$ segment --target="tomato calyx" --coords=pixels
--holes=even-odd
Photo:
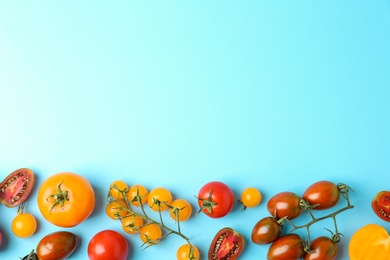
[[[61,186],[63,183],[62,181],[58,186],[57,194],[52,194],[47,198],[53,198],[54,200],[54,202],[52,206],[51,207],[49,212],[51,213],[54,208],[58,205],[60,205],[61,208],[63,208],[65,202],[69,201],[68,194],[69,193],[67,190],[63,191],[61,190]]]
[[[34,250],[34,248],[30,253],[22,258],[19,259],[23,260],[39,260],[37,255]]]
[[[207,211],[210,215],[213,211],[213,206],[214,208],[217,204],[216,202],[212,201],[212,189],[210,189],[209,194],[207,199],[203,199],[195,196],[198,200],[202,202],[202,204],[200,208],[197,213],[198,214],[202,212],[203,211],[207,210]]]

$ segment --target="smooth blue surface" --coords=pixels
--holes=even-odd
[[[237,198],[247,186],[256,186],[264,194],[263,202],[256,208],[241,212],[239,205],[224,219],[211,219],[201,214],[182,224],[182,230],[201,251],[205,260],[210,240],[221,227],[230,226],[242,233],[248,242],[240,260],[265,259],[268,246],[258,246],[249,241],[253,225],[261,218],[268,215],[265,202],[274,194],[288,190],[301,194],[308,185],[321,179],[347,183],[355,190],[350,197],[356,208],[340,214],[338,220],[340,232],[344,235],[338,259],[347,259],[347,244],[353,232],[367,223],[378,223],[390,230],[390,225],[376,217],[369,206],[372,198],[379,190],[389,190],[390,76],[390,5],[388,1],[332,1],[217,1],[207,2],[189,1],[137,2],[117,1],[1,1],[0,6],[0,174],[4,177],[15,169],[28,167],[34,170],[37,180],[26,210],[34,214],[39,222],[39,231],[32,238],[20,239],[12,235],[10,226],[17,209],[0,208],[0,226],[7,238],[0,252],[0,259],[15,259],[28,253],[44,235],[60,229],[44,221],[36,205],[37,187],[47,176],[62,171],[73,171],[86,177],[94,187],[97,198],[95,211],[89,220],[70,230],[81,237],[81,244],[70,259],[87,259],[88,240],[101,229],[121,230],[118,222],[109,220],[104,213],[105,197],[109,183],[116,179],[125,180],[130,185],[141,183],[149,189],[160,186],[168,187],[174,196],[189,199],[197,211],[195,195],[203,184],[214,179],[230,184]],[[177,237],[168,237],[159,245],[142,251],[138,236],[126,236],[131,246],[131,259],[175,259],[175,251],[184,241]],[[324,234],[323,227],[331,228],[331,223],[325,222],[314,227],[313,234]]]

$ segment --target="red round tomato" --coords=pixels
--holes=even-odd
[[[302,197],[305,200],[309,203],[312,209],[320,210],[324,209],[328,209],[336,205],[340,198],[340,193],[339,189],[337,185],[329,181],[323,180],[324,181],[319,181],[313,184],[307,188]]]
[[[305,260],[335,260],[338,252],[338,248],[336,243],[330,238],[325,236],[322,236],[315,239],[311,242],[310,248],[311,252],[309,253],[305,252],[304,259]]]
[[[296,234],[288,234],[279,238],[274,242],[270,245],[267,255],[267,260],[294,260],[302,258],[304,254],[304,245],[302,240],[300,236]]]
[[[237,259],[244,249],[245,241],[242,235],[236,231],[227,227],[222,229],[217,233],[213,239],[209,248],[208,255],[208,259],[213,260],[233,259]]]
[[[0,201],[6,206],[10,208],[15,207],[19,205],[25,201],[28,197],[30,193],[34,183],[34,175],[32,170],[25,168],[21,168],[11,173],[1,182],[0,187]]]
[[[70,232],[66,231],[59,231],[57,232],[51,233],[42,238],[39,242],[36,249],[36,254],[40,260],[64,260],[68,258],[74,251],[78,243],[78,237],[74,234]]]
[[[128,256],[128,244],[125,238],[119,233],[113,230],[103,230],[92,237],[88,245],[88,256],[90,260],[104,260],[108,259],[113,260],[126,260]]]
[[[223,217],[229,213],[232,209],[234,205],[235,200],[234,199],[234,194],[230,187],[224,183],[218,181],[214,181],[206,184],[201,188],[198,194],[198,204],[201,211],[210,217],[215,218],[219,218]]]
[[[255,226],[253,227],[251,237],[252,241],[256,244],[268,244],[273,242],[280,237],[281,231],[282,231],[282,227],[275,218],[271,217],[265,217],[257,222]]]
[[[293,219],[297,217],[301,214],[302,210],[300,206],[301,198],[296,194],[292,192],[281,192],[271,197],[267,204],[267,208],[269,213],[276,218],[279,219],[286,217],[288,217],[288,219]]]
[[[384,220],[388,222],[390,222],[390,191],[379,191],[375,196],[372,201],[371,205],[373,210],[377,216]]]

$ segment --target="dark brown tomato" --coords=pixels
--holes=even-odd
[[[300,236],[296,234],[288,234],[279,238],[274,242],[270,245],[267,255],[267,260],[294,260],[302,258],[304,254],[304,247],[303,242]]]
[[[77,245],[78,241],[78,237],[74,234],[70,232],[66,231],[60,231],[49,234],[40,240],[36,249],[36,254],[40,260],[63,260],[68,258],[74,251]]]
[[[278,223],[276,219],[272,217],[265,217],[257,222],[253,228],[252,231],[251,237],[252,241],[256,244],[268,244],[273,242],[278,238],[279,238],[282,230],[282,226]]]
[[[208,255],[208,260],[222,260],[226,259],[233,260],[237,259],[242,252],[244,248],[245,242],[244,238],[241,234],[234,230],[228,227],[225,227],[218,232],[213,239],[209,248]]]
[[[300,208],[300,203],[301,199],[298,195],[292,192],[281,192],[271,197],[267,204],[267,208],[269,213],[273,216],[278,219],[285,217],[288,217],[289,219],[293,219],[297,217],[301,214],[302,210],[301,206]]]
[[[385,221],[390,222],[390,191],[379,191],[375,196],[372,201],[371,205],[373,210],[378,217]]]
[[[305,253],[304,258],[304,260],[335,260],[338,252],[338,248],[336,243],[332,241],[333,240],[328,237],[324,236],[322,236],[315,239],[311,242],[310,250],[313,252],[309,253]]]
[[[25,168],[21,168],[11,173],[1,182],[0,187],[0,201],[6,206],[10,208],[16,207],[25,201],[28,197],[30,193],[34,183],[34,175],[31,169]]]
[[[316,206],[312,208],[318,210],[328,209],[336,205],[340,198],[340,192],[338,186],[330,181],[323,180],[315,183],[308,187],[304,193],[302,197],[305,200],[311,205]]]

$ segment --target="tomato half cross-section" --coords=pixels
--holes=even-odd
[[[210,245],[208,253],[208,260],[220,260],[227,259],[234,260],[238,258],[242,252],[244,248],[245,242],[244,237],[239,233],[233,229],[228,227],[225,227],[220,230],[214,237]]]
[[[10,208],[16,207],[25,201],[28,197],[32,189],[34,182],[34,175],[32,170],[27,168],[22,168],[17,170],[16,170],[8,175],[0,184],[0,202],[6,206]]]
[[[69,172],[62,172],[50,176],[41,184],[38,193],[38,206],[41,213],[47,221],[57,226],[67,228],[76,226],[88,218],[94,210],[95,202],[95,196],[93,188],[87,179],[75,173]]]
[[[385,221],[390,222],[390,191],[379,191],[375,196],[372,201],[371,205],[373,210],[378,217]]]

